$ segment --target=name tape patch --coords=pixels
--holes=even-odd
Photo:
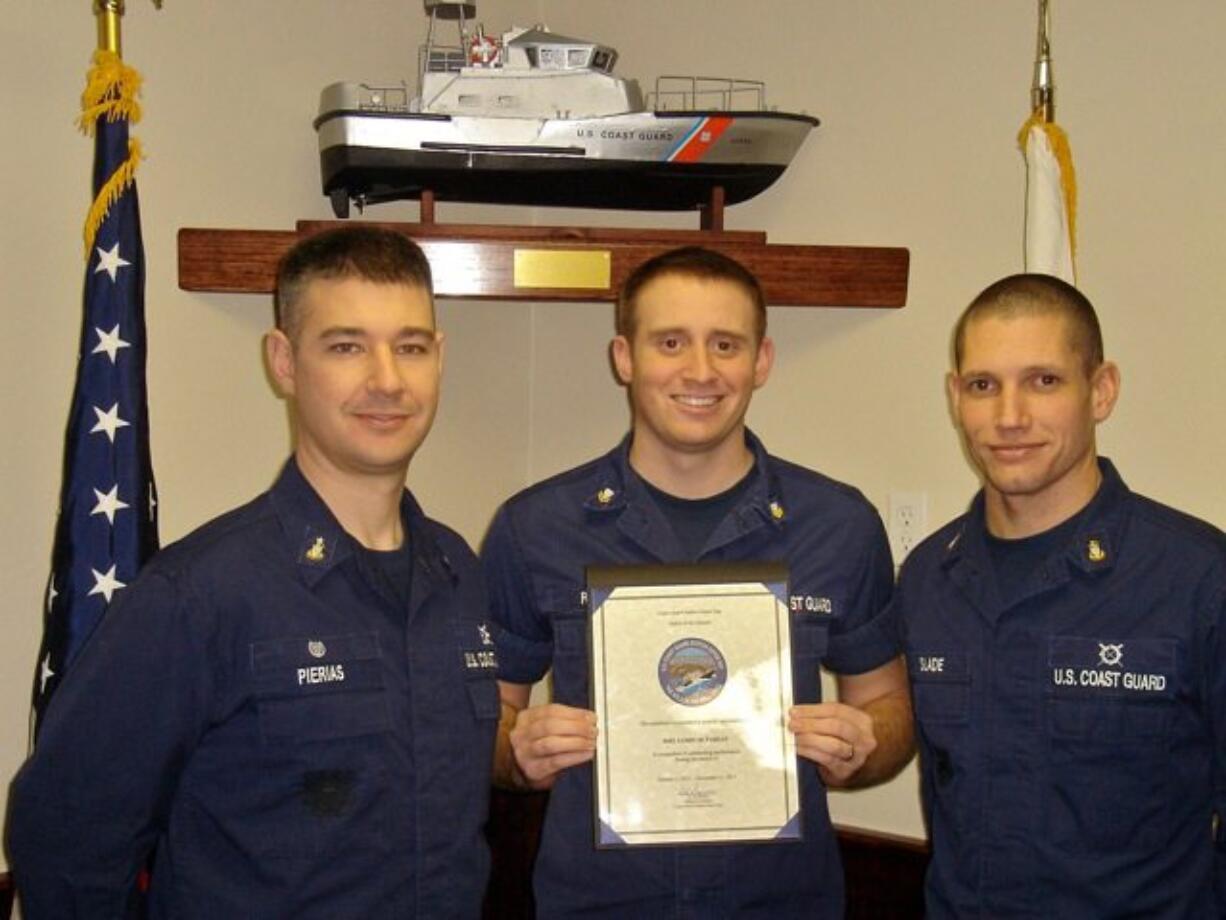
[[[1169,696],[1174,693],[1178,644],[1176,640],[1151,638],[1129,639],[1058,636],[1051,638],[1049,648],[1049,683],[1057,692],[1079,691],[1137,697]]]

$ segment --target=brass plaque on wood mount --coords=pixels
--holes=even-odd
[[[523,249],[515,248],[513,260],[513,283],[516,288],[594,289],[605,290],[610,289],[612,263],[611,252],[607,250],[571,250]]]

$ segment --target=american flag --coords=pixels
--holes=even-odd
[[[65,442],[60,502],[50,574],[45,595],[44,632],[33,690],[36,725],[60,680],[119,592],[132,582],[141,566],[158,548],[156,497],[150,457],[145,371],[144,260],[136,185],[131,177],[140,155],[138,143],[129,140],[129,121],[138,118],[139,77],[113,53],[98,51],[83,100],[82,127],[95,135],[94,202],[86,227],[87,256],[77,371]]]

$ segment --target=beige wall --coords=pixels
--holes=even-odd
[[[903,311],[775,310],[770,320],[780,355],[772,382],[756,399],[750,421],[775,452],[857,484],[881,508],[892,489],[927,491],[933,525],[960,512],[975,485],[949,426],[941,389],[948,329],[959,307],[990,279],[1020,268],[1023,170],[1012,139],[1027,107],[1035,6],[1026,0],[708,2],[488,0],[480,11],[489,27],[544,18],[556,31],[598,38],[621,49],[620,71],[648,82],[660,73],[724,73],[768,80],[772,103],[817,114],[823,123],[774,190],[728,213],[731,229],[767,229],[775,242],[907,245],[913,255],[908,307]],[[288,449],[281,407],[270,395],[259,365],[258,339],[270,313],[262,297],[185,294],[175,286],[175,231],[181,226],[289,228],[295,219],[331,216],[320,193],[312,124],[318,89],[335,78],[409,79],[424,25],[415,0],[268,0],[239,4],[172,2],[161,12],[132,0],[125,25],[125,54],[146,75],[146,119],[137,129],[149,155],[139,175],[147,250],[151,412],[165,541],[264,488]],[[1220,101],[1226,81],[1226,6],[1214,0],[1082,0],[1054,4],[1061,121],[1071,133],[1081,179],[1081,283],[1104,315],[1108,349],[1124,368],[1124,396],[1101,441],[1135,488],[1226,526],[1224,417],[1226,126]],[[6,132],[0,151],[7,217],[1,231],[6,441],[2,454],[0,560],[5,642],[0,642],[0,776],[10,776],[25,755],[27,709],[80,314],[80,219],[86,204],[91,145],[71,128],[94,31],[88,3],[11,1],[0,20]],[[603,306],[447,303],[440,312],[450,340],[443,414],[409,478],[429,510],[478,541],[496,502],[522,485],[606,449],[625,427],[624,403],[602,360],[611,317]],[[835,797],[838,819],[904,833],[921,834],[912,773],[881,790]],[[452,206],[443,220],[695,226],[693,216],[576,213]],[[402,203],[373,211],[381,219],[413,219],[416,206]]]

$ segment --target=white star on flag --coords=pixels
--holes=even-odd
[[[115,591],[127,585],[115,578],[116,565],[112,565],[106,573],[102,573],[90,568],[95,580],[95,586],[89,591],[87,596],[102,594],[109,605]]]
[[[117,272],[120,267],[129,266],[130,262],[123,259],[119,254],[119,244],[117,241],[109,251],[105,251],[100,247],[95,247],[99,257],[99,263],[94,271],[95,274],[105,271],[113,282],[116,280]]]
[[[55,675],[50,665],[50,655],[48,654],[44,659],[41,666],[40,675],[40,693],[45,692],[46,684],[49,679]]]
[[[49,582],[46,601],[46,609],[48,613],[51,611],[55,598],[58,596],[58,592],[55,587],[53,579]]]
[[[89,514],[93,515],[105,514],[109,523],[113,525],[115,513],[120,510],[131,506],[119,499],[117,495],[118,486],[117,484],[106,494],[96,489],[92,490],[99,501]]]
[[[99,340],[92,352],[93,354],[104,353],[109,357],[113,365],[116,363],[118,349],[130,347],[130,343],[121,339],[119,335],[119,324],[116,324],[109,333],[95,327]]]
[[[130,426],[128,422],[118,417],[118,404],[117,402],[108,410],[104,411],[96,406],[92,407],[97,417],[97,422],[89,433],[104,432],[112,444],[115,439],[115,434],[118,428]]]

